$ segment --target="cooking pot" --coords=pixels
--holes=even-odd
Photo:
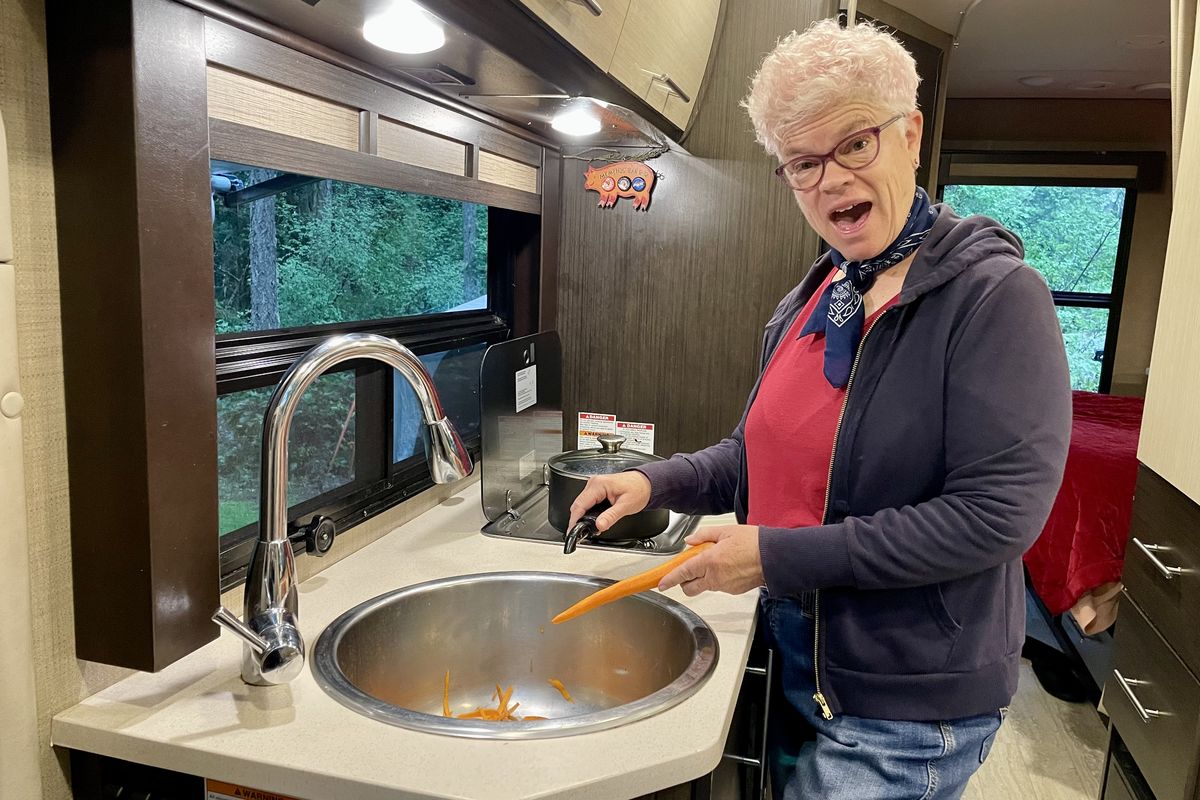
[[[556,529],[566,534],[571,515],[570,506],[582,491],[589,477],[596,475],[612,474],[664,459],[656,455],[621,449],[626,437],[616,435],[603,435],[598,437],[599,447],[566,452],[551,457],[547,463],[550,471],[548,520]],[[605,541],[628,541],[650,538],[663,532],[669,524],[669,511],[665,509],[646,509],[622,518],[608,530],[601,532],[595,528],[595,516],[610,506],[605,501],[589,511],[576,527],[584,529],[571,532],[566,551],[571,552],[576,541],[583,538]]]

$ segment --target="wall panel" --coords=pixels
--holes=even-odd
[[[767,0],[744,10],[727,0],[710,71],[685,147],[648,162],[661,175],[648,212],[634,211],[628,199],[609,209],[597,209],[597,194],[583,191],[585,161],[564,159],[562,255],[560,263],[558,325],[564,347],[564,402],[567,444],[574,443],[576,410],[611,412],[623,419],[657,423],[657,452],[691,451],[716,442],[736,426],[757,371],[763,326],[780,299],[801,279],[818,253],[818,240],[803,219],[790,192],[773,176],[774,162],[754,141],[750,122],[736,106],[748,89],[749,78],[780,36],[819,17],[832,16],[836,4],[822,0]]]

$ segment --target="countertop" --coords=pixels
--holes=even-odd
[[[652,717],[604,731],[560,738],[525,741],[476,740],[409,731],[363,717],[329,697],[316,683],[308,666],[289,686],[249,687],[240,680],[241,643],[228,633],[158,673],[137,673],[56,716],[52,723],[52,744],[313,800],[428,798],[605,798],[632,798],[691,780],[714,770],[720,759],[752,638],[757,592],[738,596],[710,593],[689,599],[677,587],[666,594],[701,615],[717,634],[721,654],[711,677],[692,698]],[[484,522],[477,483],[299,585],[301,634],[309,648],[334,617],[363,601],[402,586],[460,574],[512,570],[542,570],[624,578],[662,562],[624,552],[581,549],[569,557],[552,545],[487,538],[478,532]],[[729,517],[709,517],[700,525],[727,524]]]

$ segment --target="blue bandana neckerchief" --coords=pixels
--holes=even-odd
[[[832,263],[843,271],[846,277],[829,283],[799,335],[825,333],[824,375],[832,386],[841,389],[848,383],[853,361],[862,336],[865,317],[862,297],[872,286],[878,273],[897,265],[917,249],[928,234],[937,215],[925,191],[918,186],[905,224],[897,238],[879,255],[863,261],[847,261],[835,248],[830,251]]]

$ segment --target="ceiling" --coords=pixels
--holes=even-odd
[[[442,17],[446,43],[437,50],[419,55],[405,55],[387,51],[365,41],[362,31],[364,21],[394,5],[392,0],[221,0],[227,4],[332,49],[506,119],[554,140],[577,142],[554,131],[550,123],[555,114],[565,108],[567,96],[589,95],[585,88],[573,82],[567,69],[550,76],[534,71],[496,45],[443,19],[447,4],[438,0],[419,0],[420,5]],[[654,146],[660,137],[656,129],[633,111],[611,102],[594,108],[602,124],[601,132],[586,139],[589,144]]]
[[[981,0],[964,21],[958,46],[952,54],[948,91],[950,97],[1169,98],[1169,89],[1134,90],[1136,86],[1170,82],[1170,0]],[[893,5],[952,35],[959,25],[960,12],[970,5],[970,0],[888,0]],[[1022,85],[1017,79],[1028,76],[1046,76],[1054,81],[1042,87]],[[1090,81],[1111,84],[1098,89],[1075,88]]]

